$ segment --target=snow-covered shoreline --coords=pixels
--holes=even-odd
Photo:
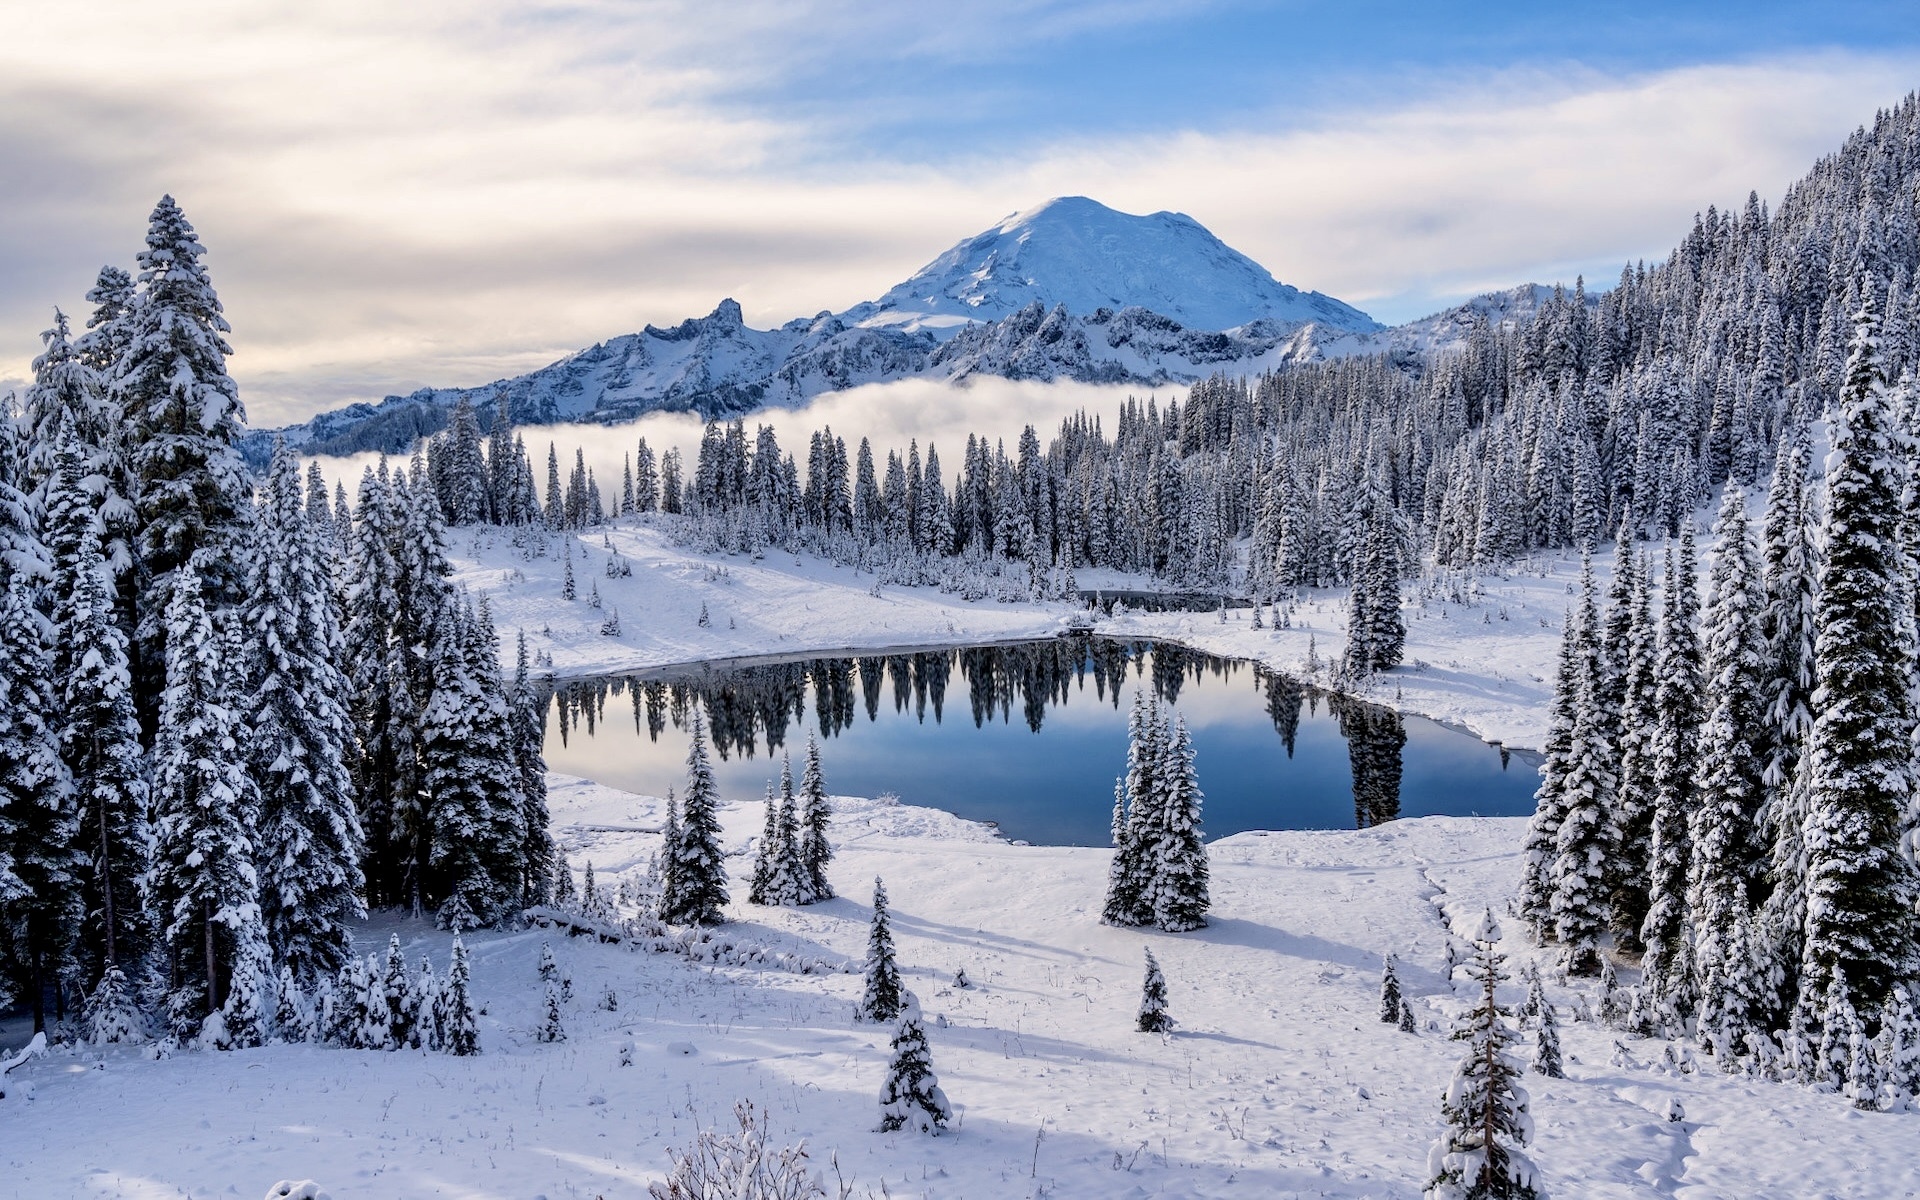
[[[816,657],[883,654],[1043,639],[1088,626],[1100,636],[1162,641],[1251,663],[1325,686],[1333,683],[1326,670],[1310,670],[1310,660],[1336,661],[1345,637],[1344,591],[1335,588],[1306,594],[1285,628],[1252,629],[1250,609],[1230,610],[1225,624],[1213,613],[1154,613],[1126,610],[1095,616],[1074,603],[968,601],[929,587],[875,587],[873,576],[821,560],[774,551],[758,562],[739,555],[703,554],[674,544],[660,528],[626,520],[585,534],[554,534],[544,556],[528,557],[501,530],[458,529],[451,536],[457,583],[488,598],[508,656],[517,630],[525,632],[544,669],[560,680]],[[1552,557],[1529,572],[1480,580],[1471,604],[1435,598],[1407,606],[1407,664],[1359,688],[1358,697],[1461,729],[1512,750],[1534,750],[1542,744],[1560,625],[1579,568],[1576,560]],[[573,542],[576,601],[562,600],[561,544]],[[1139,581],[1088,572],[1080,586],[1116,590]],[[621,636],[602,636],[602,625],[617,609]],[[605,564],[614,556],[631,574],[608,576]]]

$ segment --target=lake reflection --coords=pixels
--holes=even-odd
[[[1366,827],[1406,815],[1525,815],[1538,778],[1531,764],[1454,729],[1313,689],[1248,664],[1166,645],[1082,636],[1019,644],[848,658],[820,658],[742,665],[720,663],[635,676],[572,681],[556,687],[545,750],[551,768],[656,796],[683,782],[689,712],[699,702],[708,716],[721,788],[729,799],[758,799],[784,751],[799,756],[810,732],[819,735],[830,790],[855,795],[898,794],[903,800],[997,823],[1007,836],[1041,844],[1106,845],[1114,777],[1124,771],[1127,715],[1134,691],[1147,689],[1184,716],[1193,734],[1208,838],[1251,829]]]

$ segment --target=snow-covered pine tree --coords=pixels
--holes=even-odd
[[[1719,1054],[1732,1054],[1745,1045],[1746,1033],[1762,1020],[1770,989],[1764,978],[1765,964],[1731,943],[1743,928],[1762,881],[1764,861],[1757,826],[1762,799],[1761,692],[1765,650],[1760,622],[1764,596],[1746,519],[1744,489],[1735,481],[1725,487],[1710,560],[1708,590],[1702,617],[1703,673],[1710,707],[1699,737],[1695,807],[1690,815],[1691,855],[1687,899],[1694,976],[1690,991],[1699,997],[1698,1023]]]
[[[88,996],[85,1008],[86,1041],[93,1046],[138,1042],[146,1037],[146,1023],[140,1011],[133,987],[120,967],[110,964],[102,972],[99,982]]]
[[[1806,924],[1805,817],[1813,780],[1803,751],[1813,726],[1815,588],[1819,565],[1812,490],[1808,477],[1812,451],[1804,421],[1797,421],[1781,438],[1763,526],[1763,553],[1767,606],[1762,623],[1768,649],[1762,686],[1765,798],[1759,825],[1767,855],[1767,890],[1757,924],[1758,951],[1766,955],[1771,1009],[1777,1016],[1794,1006]]]
[[[1538,941],[1551,940],[1555,930],[1551,908],[1559,829],[1566,805],[1565,784],[1571,759],[1582,667],[1578,655],[1577,610],[1568,613],[1560,645],[1554,689],[1548,711],[1548,723],[1533,810],[1523,845],[1523,873],[1516,902],[1519,916],[1528,923]]]
[[[1145,951],[1145,965],[1141,999],[1136,1018],[1136,1031],[1162,1034],[1171,1030],[1175,1024],[1167,1011],[1167,982],[1161,969],[1149,946]]]
[[[312,1040],[301,989],[294,979],[290,968],[282,964],[279,970],[274,992],[274,1005],[271,1027],[275,1040],[283,1043],[294,1044]]]
[[[499,673],[497,644],[489,621],[469,607],[451,607],[436,628],[432,662],[433,690],[422,720],[421,772],[427,799],[426,825],[427,855],[417,903],[437,904],[457,895],[481,924],[495,924],[517,903],[525,888],[520,874],[523,828],[516,739]]]
[[[1341,668],[1349,678],[1361,679],[1399,664],[1403,653],[1405,630],[1399,607],[1398,577],[1399,573],[1398,548],[1390,511],[1371,482],[1363,485],[1354,533],[1357,540],[1352,568],[1348,612],[1348,637]]]
[[[1888,1111],[1897,1111],[1912,1104],[1920,1094],[1920,1012],[1916,1011],[1913,986],[1897,987],[1883,1009],[1880,1022],[1880,1039],[1877,1056],[1881,1065],[1882,1088],[1881,1109]]]
[[[396,671],[404,653],[395,636],[399,606],[398,571],[392,548],[400,540],[399,513],[385,457],[364,471],[358,490],[357,527],[346,557],[344,662],[349,673],[350,709],[356,732],[357,753],[352,763],[365,849],[364,870],[369,901],[377,905],[399,903],[402,851],[396,826],[401,791],[416,787],[414,709],[405,677]]]
[[[132,294],[131,278],[111,267],[101,274],[104,283],[110,271],[126,292],[101,308],[89,322],[90,331],[74,344],[67,344],[68,322],[56,309],[55,327],[43,334],[45,353],[33,363],[35,379],[26,396],[26,416],[31,432],[27,478],[33,483],[35,499],[51,506],[50,467],[66,436],[71,436],[77,461],[69,479],[86,493],[88,510],[97,522],[102,555],[116,580],[133,565],[129,542],[133,521],[124,419],[108,385],[121,347],[116,331],[125,314],[124,303]],[[103,322],[112,328],[95,328]]]
[[[828,835],[832,810],[827,797],[817,738],[810,733],[799,793],[800,831],[797,835],[798,852],[804,875],[804,890],[810,903],[834,898],[835,894],[827,873],[832,857],[832,850]]]
[[[254,830],[262,916],[273,953],[304,984],[335,973],[351,952],[347,922],[365,916],[361,862],[364,844],[347,763],[353,732],[346,706],[347,682],[337,666],[343,649],[329,592],[325,550],[306,516],[297,458],[277,442],[265,487],[255,508],[256,533],[246,592],[249,768],[259,790],[260,811]]]
[[[662,846],[658,856],[659,874],[659,889],[655,905],[655,916],[663,921],[669,897],[674,895],[679,887],[678,878],[679,845],[681,838],[681,825],[678,802],[673,788],[669,786],[666,801],[666,811],[662,826]],[[564,858],[560,869],[565,869]]]
[[[414,993],[404,954],[397,933],[392,933],[380,971],[381,988],[385,1001],[385,1015],[389,1032],[389,1044],[396,1050],[419,1045],[419,999]]]
[[[1606,739],[1618,716],[1608,708],[1604,660],[1598,640],[1601,631],[1590,554],[1583,551],[1579,614],[1568,622],[1575,681],[1573,720],[1561,788],[1561,809],[1549,879],[1551,886],[1549,905],[1564,966],[1575,975],[1590,975],[1598,972],[1598,940],[1607,925],[1607,865],[1616,779],[1613,765],[1615,749]]]
[[[1618,724],[1619,768],[1609,858],[1610,921],[1617,945],[1630,950],[1640,949],[1640,932],[1647,913],[1650,848],[1655,797],[1652,744],[1656,710],[1658,626],[1651,610],[1651,562],[1643,558],[1632,572],[1631,614],[1622,662],[1621,707]]]
[[[1920,925],[1915,864],[1900,844],[1913,796],[1912,612],[1906,556],[1901,546],[1901,501],[1907,473],[1879,349],[1880,321],[1871,301],[1857,315],[1828,461],[1825,549],[1814,613],[1817,715],[1807,750],[1812,759],[1812,784],[1806,821],[1807,916],[1800,979],[1801,995],[1824,995],[1842,978],[1853,1011],[1876,1011],[1896,985],[1920,976]]]
[[[523,835],[520,857],[520,873],[526,884],[521,903],[529,907],[548,901],[547,888],[557,852],[551,834],[543,753],[546,703],[530,676],[530,660],[524,629],[517,633],[515,674],[509,698],[514,738],[514,763],[517,773]]]
[[[1162,821],[1159,803],[1162,748],[1162,724],[1156,704],[1137,690],[1129,717],[1128,769],[1123,781],[1116,786],[1114,857],[1110,864],[1108,890],[1102,917],[1103,923],[1120,926],[1140,926],[1152,921],[1153,855]]]
[[[428,959],[423,955],[410,992],[413,1005],[411,1015],[415,1031],[413,1044],[434,1051],[441,1051],[445,1049],[444,1006],[441,988]]]
[[[1383,960],[1380,1011],[1380,1020],[1384,1023],[1392,1023],[1398,1021],[1402,1004],[1402,992],[1397,976],[1395,955],[1387,954]]]
[[[210,610],[225,610],[242,596],[244,520],[248,489],[245,467],[236,446],[246,421],[236,385],[226,371],[228,325],[212,284],[199,258],[205,253],[190,223],[170,196],[163,196],[150,217],[145,249],[138,255],[140,296],[127,312],[123,352],[113,368],[112,394],[125,415],[134,487],[140,577],[137,676],[150,682],[135,694],[157,696],[166,655],[166,613],[174,593],[172,574],[192,561]]]
[[[172,574],[173,596],[167,608],[164,636],[167,686],[161,700],[152,794],[155,848],[148,892],[169,962],[168,1023],[174,1036],[184,1041],[196,1036],[201,1021],[222,1006],[225,981],[248,938],[259,936],[259,892],[249,829],[253,826],[252,784],[246,773],[237,736],[240,723],[219,686],[218,650],[195,566],[187,562]]]
[[[264,1044],[268,1031],[267,994],[267,973],[271,965],[271,955],[260,927],[256,925],[242,941],[236,955],[226,996],[219,1013],[213,1048],[224,1050],[253,1048]]]
[[[1691,850],[1688,818],[1695,804],[1694,771],[1702,706],[1696,619],[1697,594],[1691,524],[1683,532],[1677,557],[1669,550],[1657,674],[1653,744],[1654,811],[1649,848],[1648,913],[1642,926],[1643,976],[1640,992],[1647,1017],[1670,1028],[1693,1012],[1691,949],[1685,903]]]
[[[771,901],[777,905],[796,906],[812,902],[813,897],[806,889],[808,874],[801,856],[801,842],[805,832],[800,827],[800,817],[789,756],[783,755],[780,789],[778,794],[777,841],[774,857],[774,868],[770,883]]]
[[[891,1020],[900,1012],[903,988],[896,961],[888,914],[886,891],[880,878],[876,877],[862,997],[856,1007],[856,1019],[877,1022]]]
[[[663,896],[661,920],[673,925],[715,925],[723,922],[728,893],[724,857],[720,842],[717,790],[708,757],[704,721],[697,705],[693,711],[688,764],[688,783],[680,811],[678,835],[672,848],[673,863],[669,877],[671,889]]]
[[[1411,1034],[1418,1032],[1416,1016],[1410,999],[1403,997],[1401,1003],[1398,1021],[1398,1029],[1402,1032]]]
[[[441,994],[443,998],[441,1024],[447,1052],[457,1056],[470,1056],[479,1052],[476,1018],[470,994],[470,972],[469,955],[461,938],[456,935],[453,941],[447,983]]]
[[[1183,718],[1175,718],[1171,739],[1161,760],[1161,825],[1153,859],[1152,911],[1155,924],[1169,932],[1184,932],[1204,928],[1210,903],[1208,854],[1201,831],[1200,815],[1202,796],[1197,782],[1191,740]]]
[[[1530,1069],[1549,1078],[1564,1078],[1563,1060],[1558,1029],[1558,1018],[1551,1002],[1542,1002],[1539,1008],[1534,1054]]]
[[[549,979],[545,982],[543,990],[544,1002],[542,1019],[536,1029],[536,1040],[545,1043],[554,1043],[565,1041],[567,1036],[562,1022],[561,1001],[561,991],[558,981]]]
[[[776,870],[782,842],[782,832],[780,824],[780,807],[770,780],[766,786],[762,835],[756,847],[753,869],[747,902],[757,905],[766,905],[778,902],[769,899],[771,881]]]
[[[89,978],[100,978],[110,966],[137,961],[147,948],[149,930],[137,885],[147,866],[146,771],[133,704],[125,634],[118,623],[106,565],[101,554],[94,506],[81,484],[77,456],[63,446],[50,482],[47,514],[48,540],[58,546],[52,590],[56,680],[61,688],[58,731],[62,756],[72,776],[80,818],[79,840],[88,858],[84,887],[86,911],[80,950]]]
[[[1481,1001],[1461,1017],[1452,1038],[1467,1045],[1441,1106],[1446,1128],[1429,1153],[1430,1180],[1424,1193],[1425,1200],[1539,1200],[1545,1195],[1536,1180],[1537,1171],[1523,1151],[1533,1134],[1528,1095],[1520,1081],[1522,1066],[1508,1051],[1517,1038],[1496,998],[1496,985],[1507,978],[1496,945],[1501,932],[1489,911],[1473,936],[1475,950],[1465,969],[1482,990]]]
[[[937,1136],[952,1116],[952,1110],[933,1070],[920,1005],[913,993],[909,991],[901,995],[896,1027],[890,1043],[891,1056],[887,1076],[880,1094],[881,1122],[878,1131],[889,1132],[903,1129]]]
[[[7,573],[0,603],[0,945],[6,952],[0,959],[11,994],[27,999],[36,1033],[45,1028],[45,999],[75,964],[75,950],[86,905],[82,890],[86,859],[79,847],[80,813],[70,773],[62,758],[51,718],[59,711],[46,623],[33,606],[22,571]]]

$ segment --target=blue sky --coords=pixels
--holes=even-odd
[[[1519,281],[1612,280],[1625,260],[1666,254],[1698,209],[1779,193],[1874,112],[1920,85],[1920,27],[1908,5],[1377,5],[983,0],[948,6],[821,0],[330,0],[90,0],[14,8],[0,66],[0,391],[21,383],[55,303],[75,312],[101,263],[130,264],[155,198],[171,191],[199,228],[234,329],[234,370],[258,425],[431,384],[482,384],[647,323],[674,323],[731,295],[760,327],[875,297],[957,241],[1052,195],[1088,194],[1126,212],[1185,211],[1288,283],[1338,296],[1392,323]]]
[[[1041,3],[992,8],[1003,26],[979,18],[944,38],[935,17],[917,44],[846,30],[800,44],[779,70],[738,82],[721,94],[744,109],[794,108],[833,134],[807,150],[937,160],[1094,134],[1288,128],[1363,108],[1399,106],[1494,73],[1624,77],[1689,65],[1747,61],[1826,50],[1880,52],[1920,44],[1920,14],[1911,3],[1866,2],[1706,4],[1324,3],[1219,0],[1215,2],[1144,4]]]

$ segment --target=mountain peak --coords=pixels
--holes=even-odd
[[[1145,307],[1194,329],[1223,330],[1265,319],[1297,324],[1311,322],[1362,332],[1380,328],[1368,316],[1339,301],[1282,284],[1255,261],[1226,245],[1189,215],[1163,211],[1141,216],[1120,212],[1088,197],[1066,195],[1009,215],[989,230],[962,241],[882,297],[847,314],[858,323],[940,329],[1007,316],[1036,301],[1084,315],[1101,308]]]

